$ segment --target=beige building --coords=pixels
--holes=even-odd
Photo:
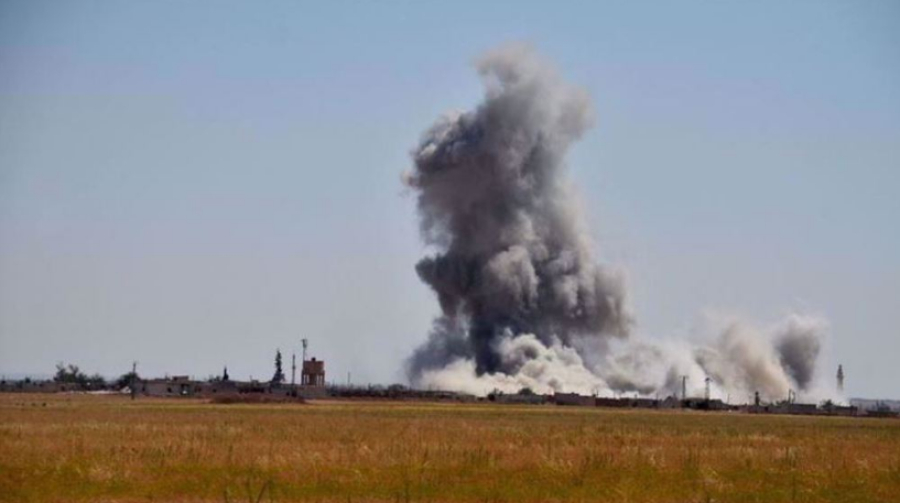
[[[313,357],[311,360],[304,361],[302,367],[301,382],[301,386],[324,387],[325,385],[325,373],[324,362]]]
[[[200,392],[201,383],[197,382],[191,381],[188,376],[173,376],[164,378],[141,380],[137,385],[137,393],[150,396],[193,396]]]

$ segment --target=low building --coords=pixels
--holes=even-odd
[[[595,397],[582,395],[575,393],[557,393],[553,395],[553,400],[557,405],[580,406],[595,406]]]
[[[798,415],[814,415],[818,413],[818,408],[816,404],[812,403],[780,403],[770,407],[770,412],[772,413]]]
[[[858,408],[854,406],[847,406],[831,404],[824,404],[820,409],[821,413],[832,416],[856,416],[858,413]]]
[[[659,400],[650,398],[634,398],[627,400],[630,407],[635,408],[658,408],[659,404]]]
[[[229,395],[238,393],[238,383],[230,380],[212,380],[214,381],[202,382],[197,386],[198,394],[206,396]]]
[[[514,393],[510,394],[502,393],[496,393],[488,396],[489,400],[499,403],[510,404],[543,404],[547,402],[547,397],[543,395],[532,393]]]
[[[664,409],[674,409],[681,408],[683,405],[681,400],[674,395],[670,395],[664,399],[659,402],[658,407]]]
[[[660,400],[649,398],[634,397],[630,398],[597,397],[595,400],[595,405],[599,407],[630,408],[643,408],[645,409],[660,408]]]
[[[38,380],[25,379],[21,380],[4,380],[0,381],[0,392],[46,393],[52,393],[78,391],[85,389],[74,383],[67,383],[50,380]]]
[[[605,407],[622,408],[630,406],[627,401],[622,399],[611,397],[596,397],[594,403],[595,406],[600,407]]]
[[[195,396],[201,392],[202,383],[193,381],[187,376],[173,376],[171,377],[142,380],[138,382],[136,392],[142,395],[160,397],[182,397]]]

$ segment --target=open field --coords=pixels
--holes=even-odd
[[[263,501],[365,502],[370,501],[491,502],[600,501],[631,502],[771,502],[775,501],[900,502],[900,420],[822,418],[529,406],[511,406],[405,403],[345,403],[323,401],[311,404],[214,405],[195,400],[129,400],[123,397],[4,394],[0,396],[0,501],[54,502],[71,501],[227,501],[247,501],[248,486],[254,497],[264,489]]]

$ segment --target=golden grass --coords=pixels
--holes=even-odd
[[[461,405],[457,404],[317,402],[310,404],[219,405],[193,400],[129,400],[124,397],[0,394],[0,501],[31,502],[105,501],[110,502],[157,501],[221,502],[254,500],[264,488],[263,501],[551,502],[556,501],[669,502],[776,502],[781,501],[900,502],[900,421],[885,419],[820,418],[527,406]]]

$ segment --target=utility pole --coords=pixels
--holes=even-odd
[[[311,384],[305,380],[307,379],[304,373],[305,371],[305,366],[307,359],[307,353],[308,341],[305,337],[301,339],[302,347],[301,374],[301,385],[305,386]]]
[[[132,369],[132,373],[130,381],[130,392],[131,400],[135,400],[136,396],[137,376],[136,370],[137,368],[137,361],[133,361]]]
[[[292,354],[292,363],[291,386],[291,395],[296,397],[296,386],[295,382],[296,370],[296,354],[294,351]]]

